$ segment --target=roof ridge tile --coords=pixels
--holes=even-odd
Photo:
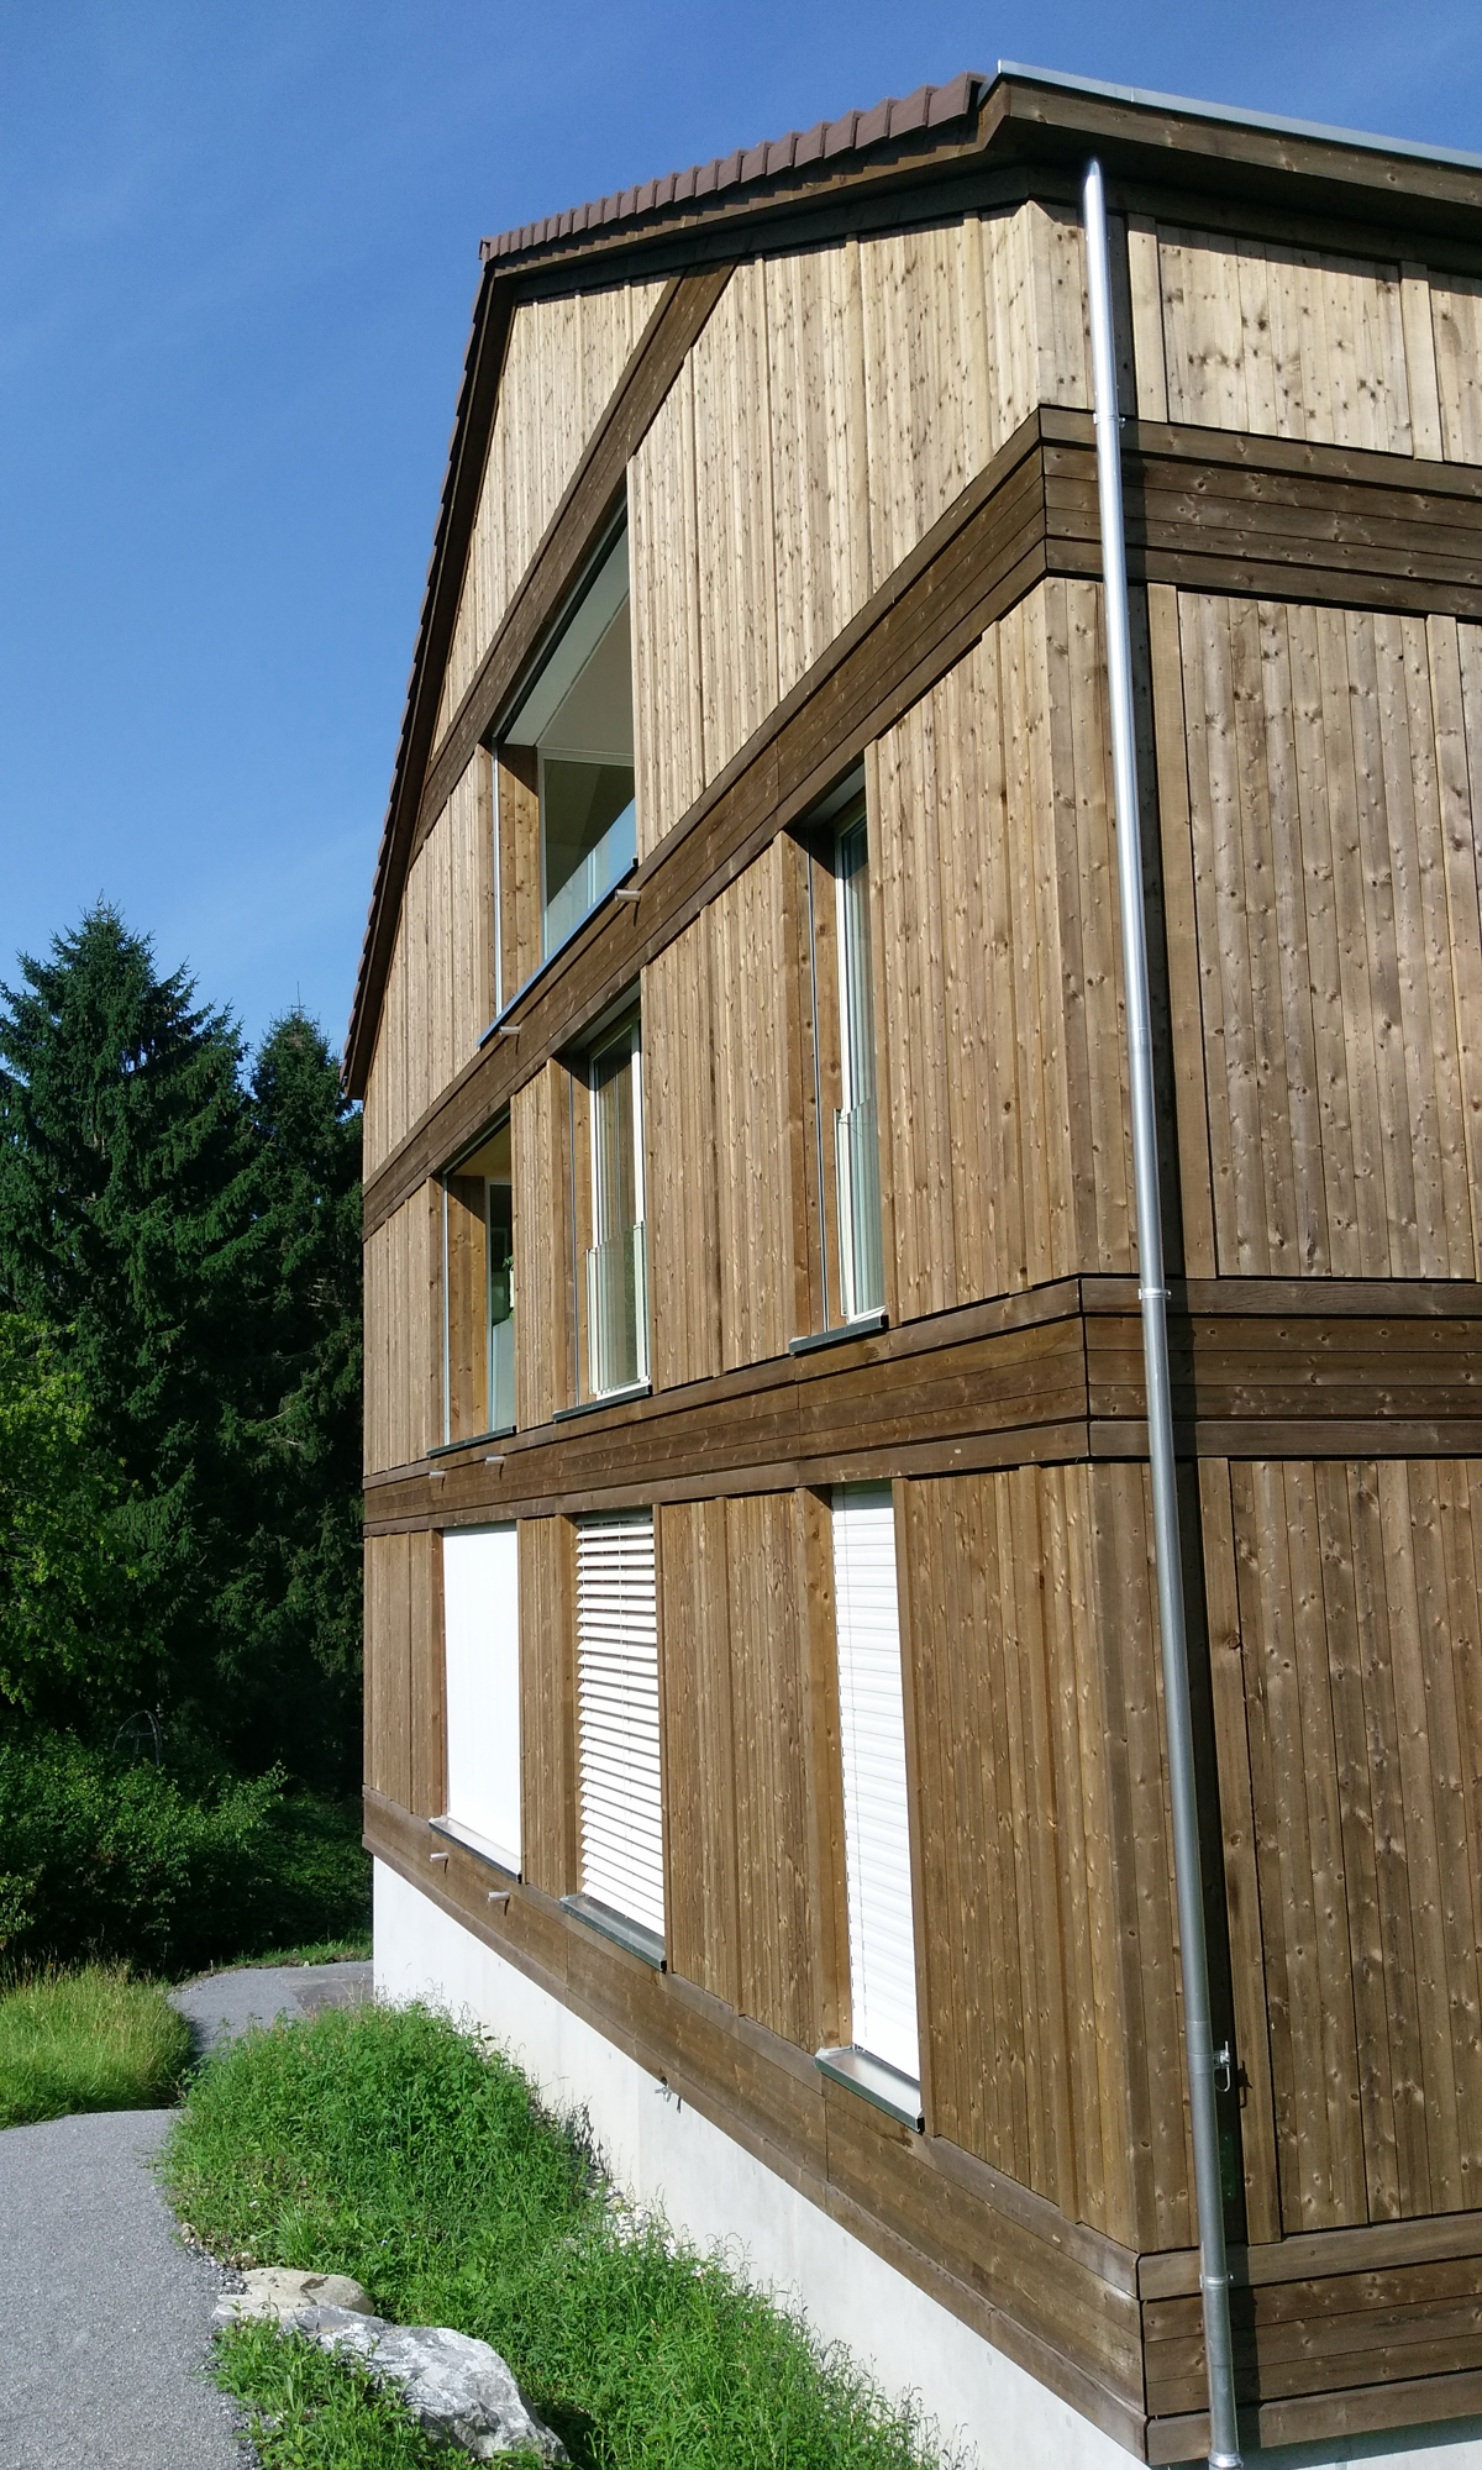
[[[904,98],[885,98],[867,111],[851,110],[831,120],[821,120],[805,131],[791,131],[684,170],[671,172],[485,239],[480,252],[485,262],[516,256],[600,227],[638,220],[697,199],[758,185],[788,172],[822,164],[920,130],[939,127],[971,114],[991,80],[976,71],[963,71],[943,86],[923,85]]]

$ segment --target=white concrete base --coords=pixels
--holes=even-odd
[[[703,2249],[722,2249],[733,2268],[804,2312],[820,2339],[845,2343],[893,2399],[916,2394],[948,2443],[974,2450],[983,2470],[1127,2470],[1127,2451],[976,2334],[699,2114],[670,2095],[646,2071],[379,1861],[375,1866],[375,1978],[377,1994],[397,2002],[420,1997],[478,2025],[506,2048],[555,2109],[586,2111],[593,2138],[616,2182],[665,2213],[672,2225]],[[1363,2462],[1384,2470],[1482,2470],[1482,2419],[1433,2429],[1261,2452],[1262,2470],[1333,2470]]]

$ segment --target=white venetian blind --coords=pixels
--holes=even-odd
[[[644,1512],[577,1521],[577,1610],[582,1892],[662,1937],[664,1923],[662,1810],[654,1542],[652,1514]]]
[[[514,1871],[520,1867],[521,1807],[517,1529],[509,1525],[446,1533],[442,1539],[448,1814]]]
[[[903,1702],[892,1495],[889,1485],[836,1487],[832,1498],[853,2032],[853,2044],[914,2080],[920,2075]]]

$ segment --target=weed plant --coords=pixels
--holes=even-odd
[[[489,2341],[508,2359],[530,2400],[588,2470],[925,2470],[934,2457],[911,2417],[891,2410],[841,2351],[821,2351],[802,2326],[723,2267],[680,2243],[659,2218],[629,2212],[603,2187],[580,2135],[543,2112],[517,2069],[442,2018],[418,2008],[326,2010],[309,2022],[255,2034],[217,2054],[194,2084],[166,2154],[167,2184],[194,2233],[223,2256],[355,2275],[383,2314],[401,2322],[444,2324]],[[386,2470],[421,2457],[372,2448],[374,2420],[362,2404],[337,2404],[361,2449],[267,2453],[266,2460],[311,2470]],[[223,2371],[239,2396],[281,2418],[282,2351],[236,2342]],[[304,2403],[316,2427],[328,2403]]]
[[[47,1971],[0,1990],[0,2129],[81,2112],[168,2105],[175,2100],[191,2057],[190,2031],[157,1985],[131,1978],[125,1968],[97,1966],[74,1972]]]

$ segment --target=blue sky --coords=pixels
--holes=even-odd
[[[0,979],[103,892],[254,1035],[300,998],[339,1044],[346,1022],[483,233],[1000,57],[1447,144],[1482,149],[1482,11],[1473,0],[1255,0],[1245,7],[1020,0],[997,9],[889,0],[483,5],[474,0],[126,0],[0,1]]]

